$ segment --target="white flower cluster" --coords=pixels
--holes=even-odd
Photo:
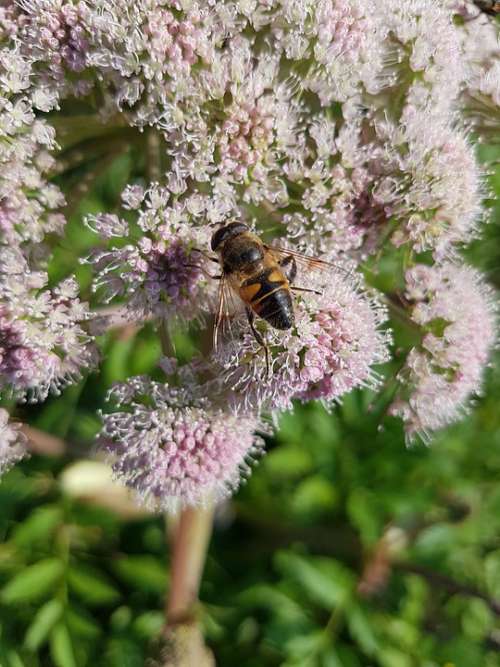
[[[265,243],[321,257],[340,268],[311,273],[299,263],[291,327],[280,332],[258,319],[256,332],[268,342],[268,373],[263,348],[239,312],[242,300],[235,296],[216,350],[181,371],[168,362],[169,383],[163,386],[134,378],[119,389],[120,412],[104,416],[102,442],[115,457],[115,472],[147,497],[169,506],[171,497],[190,505],[234,487],[255,444],[254,434],[263,414],[292,408],[293,402],[320,399],[331,406],[354,388],[379,386],[376,366],[390,359],[389,304],[395,300],[366,285],[361,275],[367,261],[375,274],[382,256],[405,264],[407,281],[393,288],[406,292],[406,319],[419,329],[421,342],[409,352],[392,412],[403,418],[407,434],[428,433],[456,419],[481,384],[482,372],[495,341],[495,302],[479,275],[459,261],[459,247],[476,237],[482,218],[482,181],[466,121],[469,112],[494,128],[499,104],[498,31],[486,18],[470,21],[471,3],[386,0],[143,0],[128,4],[118,0],[5,0],[0,7],[0,292],[0,383],[17,395],[41,398],[90,367],[95,355],[86,324],[91,315],[72,278],[50,287],[43,262],[64,229],[63,197],[52,178],[64,168],[55,161],[56,132],[81,107],[88,116],[87,140],[99,120],[103,147],[107,136],[145,146],[146,166],[122,192],[121,208],[87,216],[86,223],[98,236],[95,249],[84,260],[93,267],[96,298],[118,306],[129,321],[208,325],[220,292],[213,276],[228,268],[215,266],[209,243],[216,229],[235,221],[246,223]],[[472,362],[467,341],[482,340]]]

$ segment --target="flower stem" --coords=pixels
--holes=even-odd
[[[165,636],[166,643],[162,658],[163,667],[213,667],[215,663],[211,653],[204,644],[203,637],[196,619],[196,609],[200,584],[212,527],[213,507],[208,506],[203,508],[187,508],[180,513],[177,523],[171,531],[173,547],[170,590],[165,609],[167,624]]]
[[[188,508],[182,511],[174,535],[173,558],[172,557],[170,594],[167,601],[166,612],[168,624],[175,625],[192,619],[198,597],[198,593],[207,549],[210,537],[213,513],[213,507],[204,508]]]

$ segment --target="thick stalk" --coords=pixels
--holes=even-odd
[[[211,652],[206,648],[196,616],[199,589],[212,527],[213,507],[208,506],[203,508],[189,508],[182,511],[174,524],[168,523],[173,550],[170,575],[170,589],[165,608],[166,620],[165,644],[162,653],[162,667],[214,667],[215,663]]]
[[[205,508],[188,508],[181,513],[174,535],[173,555],[171,566],[171,579],[170,592],[166,607],[167,623],[171,626],[192,621],[198,598],[198,593],[205,560],[206,553],[210,538],[213,514],[213,510],[210,506]]]

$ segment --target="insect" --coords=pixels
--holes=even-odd
[[[496,16],[500,14],[500,1],[496,0],[474,0],[474,3],[478,9],[482,12],[492,16]]]
[[[215,319],[213,338],[214,350],[217,346],[220,326],[227,315],[227,303],[231,293],[236,293],[244,304],[247,318],[252,334],[265,351],[267,375],[270,369],[269,349],[262,335],[255,327],[255,317],[259,316],[275,329],[282,330],[290,329],[294,324],[294,313],[292,292],[297,291],[319,293],[317,290],[293,285],[297,273],[297,263],[303,262],[308,269],[332,267],[330,263],[292,251],[267,245],[242,222],[232,222],[218,229],[211,237],[211,250],[217,254],[217,261],[221,266],[222,274],[214,277],[220,279],[217,313]]]

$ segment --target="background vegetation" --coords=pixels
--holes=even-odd
[[[268,441],[268,451],[248,482],[232,501],[219,509],[201,593],[200,617],[209,643],[221,667],[307,666],[340,667],[494,667],[500,665],[500,444],[500,365],[496,359],[474,412],[459,425],[440,434],[429,448],[421,443],[406,448],[400,424],[385,415],[391,381],[381,401],[368,392],[353,393],[330,415],[319,404],[302,407],[282,419],[277,436]],[[55,456],[34,455],[3,478],[0,488],[0,663],[1,667],[102,665],[108,667],[137,667],[155,652],[155,640],[163,622],[163,606],[168,583],[169,551],[162,517],[106,509],[69,494],[66,470],[80,459],[92,457],[92,440],[99,427],[98,410],[110,385],[131,375],[152,372],[160,355],[158,336],[151,328],[138,332],[131,328],[111,332],[103,342],[105,352],[99,379],[93,375],[41,406],[19,406],[17,417],[67,442],[65,453]],[[56,252],[49,271],[55,282],[76,269],[82,285],[89,286],[88,268],[77,263],[97,237],[81,225],[82,214],[115,207],[119,192],[140,165],[133,145],[110,159],[95,155],[95,182],[73,211],[62,249]],[[500,289],[500,209],[492,195],[493,221],[470,252],[472,261],[487,271],[491,282]],[[179,355],[188,359],[193,350],[188,334],[175,341]],[[63,185],[74,203],[80,175],[75,171]],[[495,147],[481,147],[481,158],[491,166],[500,153]],[[500,171],[491,174],[490,186],[500,194]]]

